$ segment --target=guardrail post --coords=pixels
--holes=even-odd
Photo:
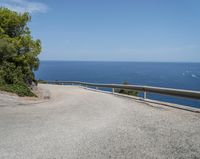
[[[145,90],[144,92],[144,97],[142,98],[146,99],[147,94]]]
[[[112,93],[116,92],[115,91],[115,88],[112,88]]]

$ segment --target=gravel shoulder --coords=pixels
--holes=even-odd
[[[34,159],[75,159],[79,158],[86,159],[90,158],[93,159],[122,158],[126,159],[139,158],[200,158],[200,113],[196,113],[155,104],[145,103],[131,99],[120,97],[114,95],[88,90],[75,86],[63,86],[40,84],[39,89],[43,91],[43,98],[35,99],[22,98],[8,94],[0,93],[0,159],[25,159],[29,158]]]

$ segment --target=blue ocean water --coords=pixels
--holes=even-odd
[[[36,78],[46,80],[58,80],[75,81],[79,81],[99,83],[122,83],[127,80],[129,84],[134,84],[152,86],[156,86],[174,88],[182,89],[195,90],[200,91],[200,63],[165,63],[143,62],[91,62],[69,61],[41,61],[40,67],[38,71],[36,71]],[[177,98],[169,96],[165,96],[156,94],[148,93],[146,97],[153,99],[164,101],[196,107],[200,108],[200,100],[194,100],[182,98]]]

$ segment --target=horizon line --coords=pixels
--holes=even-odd
[[[39,61],[50,62],[129,62],[144,63],[200,63],[200,60],[199,62],[197,61],[115,61],[109,60],[111,61],[107,60],[42,60],[42,59]]]

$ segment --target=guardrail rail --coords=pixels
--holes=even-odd
[[[137,85],[133,85],[115,84],[109,84],[91,83],[75,81],[42,81],[42,83],[54,84],[65,85],[79,85],[88,87],[105,88],[118,89],[116,88],[120,89],[135,90],[135,91],[144,92],[144,100],[146,97],[147,92],[151,93],[155,93],[164,95],[168,95],[172,96],[181,97],[187,98],[200,100],[200,91],[185,90],[181,89],[177,89],[158,87],[145,86]]]

